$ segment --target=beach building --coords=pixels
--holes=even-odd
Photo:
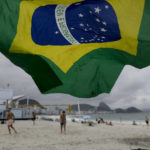
[[[41,112],[41,110],[46,109],[42,106],[36,101],[28,98],[23,95],[15,96],[13,96],[13,92],[12,89],[4,89],[0,90],[0,120],[5,120],[6,118],[6,111],[9,107],[14,114],[16,119],[21,120],[27,119],[31,119],[32,118],[32,114],[33,110],[35,112]]]
[[[9,100],[11,100],[13,97],[13,93],[12,89],[0,89],[0,119],[5,118],[7,106],[6,104],[8,104]]]

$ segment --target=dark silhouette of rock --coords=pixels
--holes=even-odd
[[[112,111],[118,113],[137,113],[142,112],[141,110],[135,107],[130,107],[126,109],[119,108],[112,110],[108,105],[103,102],[101,102],[98,107],[89,105],[90,104],[80,104],[80,110],[83,111],[90,111],[94,113],[102,112],[104,111],[108,112]],[[78,106],[76,103],[75,105],[71,105],[72,112],[73,111],[78,111]]]
[[[128,113],[136,113],[143,112],[141,110],[134,107],[130,107],[125,110],[127,114]]]
[[[134,107],[130,107],[126,109],[123,109],[119,108],[115,109],[116,114],[117,113],[138,113],[143,112],[141,110]]]
[[[103,102],[101,102],[97,108],[97,111],[112,111],[110,107]]]

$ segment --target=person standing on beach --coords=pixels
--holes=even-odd
[[[64,128],[64,133],[66,133],[66,117],[65,112],[64,110],[60,116],[60,122],[61,134],[63,131]]]
[[[33,125],[35,125],[36,116],[35,112],[32,112],[32,117]]]
[[[13,126],[14,121],[15,123],[15,116],[14,115],[10,110],[9,108],[7,111],[6,120],[7,118],[7,123],[9,134],[11,134],[11,129],[13,129],[16,134],[17,132]]]
[[[149,120],[148,116],[145,117],[145,121],[148,127],[149,124]]]

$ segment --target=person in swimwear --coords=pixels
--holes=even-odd
[[[35,112],[32,112],[32,117],[33,125],[35,125],[36,116]]]
[[[61,132],[62,134],[63,130],[64,128],[64,133],[66,133],[66,117],[65,112],[64,110],[60,116],[60,122]]]
[[[7,111],[6,120],[7,118],[7,123],[9,134],[11,134],[11,129],[13,129],[16,134],[17,132],[13,126],[14,121],[15,123],[15,116],[14,115],[10,110],[9,108]]]
[[[149,120],[148,116],[145,116],[145,121],[147,126],[149,126]]]

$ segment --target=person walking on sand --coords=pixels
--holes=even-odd
[[[64,128],[64,133],[66,133],[66,117],[65,112],[64,110],[60,116],[60,122],[61,134],[63,131]]]
[[[14,121],[15,123],[15,116],[14,115],[10,110],[9,108],[7,111],[6,120],[7,118],[7,123],[9,134],[11,134],[11,129],[13,129],[16,134],[17,132],[13,126]]]
[[[149,124],[149,120],[148,116],[145,117],[145,121],[148,127]]]
[[[33,125],[35,125],[36,116],[35,112],[32,112],[32,117]]]

